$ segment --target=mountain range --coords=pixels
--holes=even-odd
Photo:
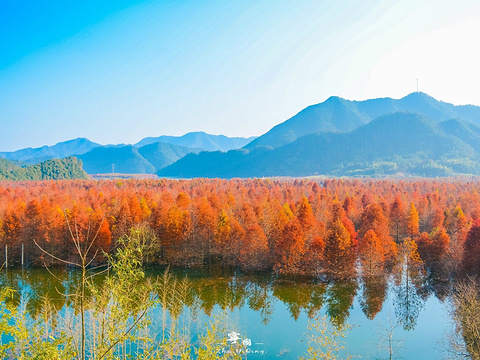
[[[319,175],[342,176],[407,175],[426,176],[442,176],[458,174],[480,174],[480,107],[470,105],[458,106],[436,100],[424,93],[417,92],[400,99],[383,98],[363,101],[351,101],[332,96],[321,104],[310,106],[251,142],[240,150],[232,150],[225,153],[220,152],[189,154],[175,163],[158,171],[158,176],[181,177],[228,177],[297,176]]]
[[[399,99],[383,98],[360,101],[351,101],[334,96],[321,103],[307,107],[294,116],[257,138],[231,138],[221,135],[211,135],[201,132],[189,133],[179,137],[171,136],[147,137],[133,145],[101,145],[82,138],[35,149],[30,148],[12,152],[0,153],[1,157],[17,162],[6,164],[3,168],[22,167],[49,159],[77,156],[87,173],[155,174],[171,177],[223,177],[305,176],[314,175],[343,176],[442,176],[462,174],[480,174],[480,107],[471,105],[458,106],[437,100],[424,93],[416,92]]]
[[[469,105],[457,106],[437,100],[422,92],[414,92],[400,99],[383,98],[360,101],[352,101],[333,96],[328,98],[325,102],[307,107],[288,120],[274,127],[268,132],[249,143],[245,148],[252,149],[258,146],[270,146],[274,148],[284,145],[306,135],[316,132],[349,132],[361,126],[382,115],[398,112],[410,112],[422,114],[437,122],[452,119],[458,119],[480,125],[480,107]]]
[[[79,138],[59,143],[52,146],[45,146],[38,148],[27,148],[12,152],[0,152],[0,158],[11,160],[20,164],[36,164],[46,160],[57,159],[74,156],[82,160],[85,171],[90,174],[114,172],[132,174],[145,173],[152,174],[164,167],[173,163],[189,153],[196,153],[215,150],[226,151],[244,146],[254,138],[229,137],[222,135],[212,135],[202,132],[193,132],[178,137],[172,136],[165,136],[144,138],[134,145],[119,144],[115,145],[101,145],[84,138]]]

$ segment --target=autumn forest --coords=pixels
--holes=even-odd
[[[196,266],[220,264],[247,272],[265,270],[279,273],[348,278],[358,275],[372,276],[391,271],[405,259],[411,266],[427,273],[430,278],[447,280],[457,275],[480,275],[480,184],[464,180],[298,180],[196,180],[167,180],[3,182],[0,188],[0,246],[8,248],[8,264],[20,263],[23,243],[25,264],[36,266],[55,263],[55,258],[75,261],[76,254],[71,243],[72,231],[84,242],[94,240],[93,249],[97,254],[94,262],[102,263],[105,253],[115,252],[117,239],[134,228],[143,228],[146,249],[145,262],[181,266]]]

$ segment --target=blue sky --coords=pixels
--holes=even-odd
[[[283,0],[193,1],[116,1],[1,0],[0,8],[0,151],[47,145],[78,137],[85,137],[100,143],[134,143],[147,136],[178,135],[197,130],[232,136],[260,135],[309,105],[321,102],[333,95],[355,100],[386,96],[400,98],[415,90],[418,77],[420,89],[438,99],[458,104],[480,104],[480,53],[476,45],[480,27],[480,3],[476,0],[442,1],[435,0],[329,1]]]

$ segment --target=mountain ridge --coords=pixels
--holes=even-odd
[[[333,95],[323,102],[307,107],[292,117],[274,127],[248,144],[243,148],[250,149],[262,145],[275,148],[286,144],[306,135],[320,131],[334,132],[349,132],[360,126],[365,124],[380,116],[391,113],[408,111],[425,115],[437,122],[448,120],[454,118],[480,125],[480,107],[472,105],[455,105],[437,100],[427,94],[420,92],[413,92],[400,99],[386,98],[369,99],[361,101],[343,99]]]
[[[4,158],[14,162],[21,166],[34,165],[48,160],[65,158],[70,156],[74,156],[83,161],[84,168],[89,174],[106,173],[111,173],[113,168],[117,173],[136,174],[141,173],[152,174],[160,169],[173,163],[190,152],[198,153],[211,148],[229,149],[233,147],[240,148],[252,139],[239,137],[232,138],[222,135],[211,135],[204,132],[194,132],[178,137],[163,136],[159,137],[177,142],[203,146],[203,148],[185,146],[156,141],[157,138],[145,138],[135,145],[125,144],[118,144],[102,145],[91,141],[85,138],[78,138],[58,143],[51,146],[46,145],[38,148],[26,148],[11,152],[0,152],[0,158]],[[149,144],[139,146],[142,141]]]
[[[0,157],[9,160],[17,160],[32,164],[37,163],[55,158],[63,158],[75,155],[81,155],[101,145],[91,141],[86,138],[79,137],[74,139],[61,142],[51,146],[45,145],[38,148],[34,148],[30,147],[10,152],[0,152]]]
[[[127,145],[115,147],[98,147],[84,154],[78,156],[82,161],[86,172],[90,174],[109,173],[113,172],[127,174],[153,174],[162,168],[171,164],[190,153],[198,153],[202,151],[201,149],[189,148],[181,146],[158,142],[138,148],[132,145]]]
[[[46,145],[35,148],[30,147],[17,150],[0,152],[0,158],[24,162],[28,164],[33,164],[52,159],[83,155],[92,150],[99,147],[108,148],[119,148],[131,145],[137,148],[154,143],[160,142],[157,138],[147,137],[134,145],[128,144],[110,144],[104,145],[91,141],[86,138],[81,137],[70,140],[63,141],[51,146]],[[168,143],[175,146],[180,146],[208,151],[218,150],[227,151],[233,148],[240,148],[253,139],[254,137],[245,138],[241,137],[228,137],[224,135],[213,135],[202,132],[190,132],[178,137],[164,135],[159,137],[171,141],[160,141],[163,143]]]
[[[193,148],[199,148],[208,151],[227,151],[236,148],[240,148],[252,141],[255,137],[244,138],[242,137],[228,137],[224,135],[216,135],[208,134],[202,131],[190,132],[180,136],[172,136],[164,135],[157,137],[147,137],[133,145],[139,147],[140,147],[154,143],[159,142],[188,147]]]
[[[276,148],[258,147],[251,150],[236,150],[225,153],[201,153],[197,155],[190,154],[158,172],[158,176],[183,177],[225,177],[304,176],[314,175],[347,176],[363,175],[370,176],[381,173],[394,175],[400,173],[418,175],[437,176],[450,175],[456,173],[480,173],[480,157],[473,147],[463,141],[457,136],[445,132],[440,124],[423,115],[405,112],[398,112],[382,116],[350,132],[319,132],[303,136],[292,142]],[[469,163],[474,160],[474,167]]]

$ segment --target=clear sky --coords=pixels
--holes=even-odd
[[[143,1],[121,0],[0,0],[0,151],[47,145],[79,137],[102,143],[134,143],[147,136],[178,135],[198,130],[231,136],[247,136],[260,135],[309,105],[321,102],[333,95],[355,100],[379,97],[400,98],[415,90],[419,78],[419,89],[438,99],[456,104],[480,104],[480,50],[478,46],[480,31],[480,0],[355,0],[239,0]]]

